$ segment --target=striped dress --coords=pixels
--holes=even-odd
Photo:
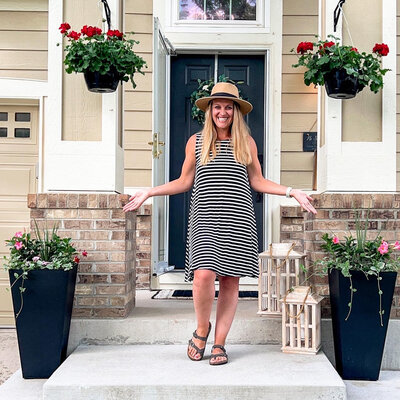
[[[258,277],[258,243],[255,216],[246,166],[236,162],[229,139],[217,142],[217,156],[206,165],[200,165],[200,158],[202,142],[201,132],[196,134],[196,164],[194,184],[190,204],[185,261],[185,282],[192,281],[195,269],[206,269],[214,271],[217,275],[237,277]]]

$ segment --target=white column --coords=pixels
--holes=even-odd
[[[392,69],[384,77],[384,88],[382,92],[382,142],[342,142],[342,101],[352,101],[332,99],[325,95],[325,144],[318,148],[318,192],[331,191],[396,191],[396,185],[396,35],[396,0],[384,0],[382,13],[383,23],[382,41],[388,45],[390,50],[389,56],[383,57],[383,67]],[[337,32],[333,32],[333,12],[339,0],[326,0],[326,14],[319,17],[325,19],[327,34],[331,33],[341,38],[342,26],[342,16],[337,27]],[[371,96],[375,95],[368,88],[365,88]],[[361,116],[354,115],[355,120]],[[326,90],[322,86],[319,90]],[[320,11],[322,1],[320,0]]]
[[[62,46],[56,46],[61,40],[58,28],[63,19],[63,2],[59,0],[49,0],[48,24],[49,28],[48,57],[48,82],[49,94],[45,112],[44,157],[44,192],[57,191],[94,191],[123,193],[123,179],[124,175],[123,150],[118,144],[118,133],[122,128],[119,124],[119,116],[122,107],[118,101],[121,84],[116,92],[108,94],[97,94],[102,96],[102,141],[70,141],[62,140],[62,85],[63,53]],[[119,0],[109,0],[113,29],[118,28],[121,4]]]

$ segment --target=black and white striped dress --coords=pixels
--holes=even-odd
[[[195,269],[206,269],[214,271],[217,275],[239,277],[258,277],[258,246],[255,214],[253,206],[247,170],[246,166],[236,162],[233,154],[233,150],[229,139],[217,142],[217,156],[206,165],[200,165],[200,158],[202,142],[201,132],[196,134],[196,166],[194,183],[190,206],[187,236],[185,264],[185,281],[192,281]],[[218,143],[221,147],[218,152]]]

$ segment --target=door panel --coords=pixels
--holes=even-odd
[[[265,118],[264,95],[264,55],[240,56],[220,56],[218,59],[218,76],[223,74],[235,82],[244,82],[237,85],[240,88],[241,96],[251,102],[253,106],[253,111],[244,117],[250,128],[252,136],[256,142],[258,151],[258,156],[262,169],[263,173],[265,172],[263,163],[264,153],[264,136]],[[259,252],[263,252],[263,205],[264,195],[255,192],[251,190],[256,217],[258,238]]]
[[[171,128],[170,151],[170,180],[177,179],[180,174],[185,155],[185,146],[188,139],[192,134],[200,131],[202,127],[191,118],[191,110],[190,95],[198,86],[197,79],[206,80],[214,78],[215,55],[179,55],[171,59],[171,103],[170,124]],[[217,57],[218,64],[217,73],[218,77],[223,74],[236,82],[242,81],[245,83],[239,85],[243,97],[249,100],[255,108],[246,118],[258,148],[259,160],[263,161],[264,137],[264,55],[250,56],[227,56],[221,55]],[[169,263],[175,265],[175,269],[184,269],[184,264],[187,228],[191,191],[170,197],[169,216]],[[256,214],[259,243],[259,250],[262,251],[263,235],[263,196],[253,192],[252,196]]]
[[[171,57],[171,101],[170,124],[170,181],[176,179],[180,176],[182,166],[185,156],[185,148],[187,141],[191,135],[201,130],[201,126],[191,118],[191,110],[190,95],[198,86],[198,79],[207,80],[214,77],[214,56],[204,55],[199,56],[189,55]],[[169,203],[169,264],[174,265],[176,269],[180,269],[184,268],[184,260],[186,241],[186,236],[190,199],[192,190],[185,193],[170,196]]]

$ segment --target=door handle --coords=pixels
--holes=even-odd
[[[152,152],[153,158],[159,158],[160,154],[162,154],[162,150],[158,147],[160,146],[164,146],[165,144],[165,142],[161,141],[158,140],[159,136],[159,134],[157,133],[153,133],[153,140],[147,143],[152,146]]]

